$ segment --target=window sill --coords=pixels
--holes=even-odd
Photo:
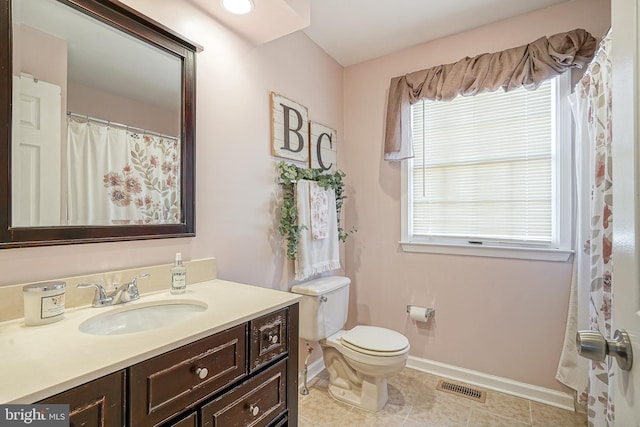
[[[456,255],[503,258],[566,262],[574,252],[573,250],[559,249],[535,248],[510,247],[492,246],[486,244],[472,246],[459,244],[430,243],[402,241],[400,243],[405,252],[415,252]]]

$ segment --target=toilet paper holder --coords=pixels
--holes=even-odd
[[[411,305],[407,305],[406,308],[406,312],[411,314],[411,310],[413,307],[421,309],[424,309],[424,316],[425,320],[435,315],[435,309],[433,308],[425,308],[417,306]]]

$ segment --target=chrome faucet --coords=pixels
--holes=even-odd
[[[92,283],[86,284],[78,284],[76,288],[86,288],[95,287],[96,289],[92,305],[94,307],[101,307],[110,306],[136,300],[139,299],[139,293],[137,283],[139,279],[147,278],[151,274],[143,274],[136,277],[130,282],[121,286],[116,285],[114,290],[108,293],[101,284]]]

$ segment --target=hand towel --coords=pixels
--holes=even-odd
[[[329,203],[329,192],[334,190],[322,188],[316,181],[309,181],[310,215],[310,223],[311,235],[314,240],[327,238],[328,234],[329,215],[329,211],[328,207]]]
[[[298,213],[298,225],[302,227],[298,244],[295,262],[295,280],[303,280],[314,275],[340,268],[337,219],[335,193],[332,189],[327,190],[327,237],[323,239],[312,239],[310,219],[311,215],[310,202],[310,180],[299,180],[296,185],[296,205]]]

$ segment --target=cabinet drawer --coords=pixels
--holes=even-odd
[[[122,427],[124,419],[124,409],[125,371],[119,371],[43,400],[38,403],[59,404],[69,404],[69,427]]]
[[[196,412],[192,412],[191,414],[186,417],[171,422],[165,427],[197,427],[197,414]]]
[[[214,427],[245,426],[258,427],[265,426],[280,416],[286,409],[286,360],[283,360],[232,390],[219,398],[203,406],[201,410],[201,419],[202,427]]]
[[[247,325],[243,324],[143,362],[129,368],[131,405],[129,424],[136,427],[151,426],[180,412],[246,375],[246,332]]]
[[[288,335],[287,337],[288,309],[283,309],[250,321],[251,336],[250,349],[250,370],[253,371],[263,366],[272,360],[287,352]]]

